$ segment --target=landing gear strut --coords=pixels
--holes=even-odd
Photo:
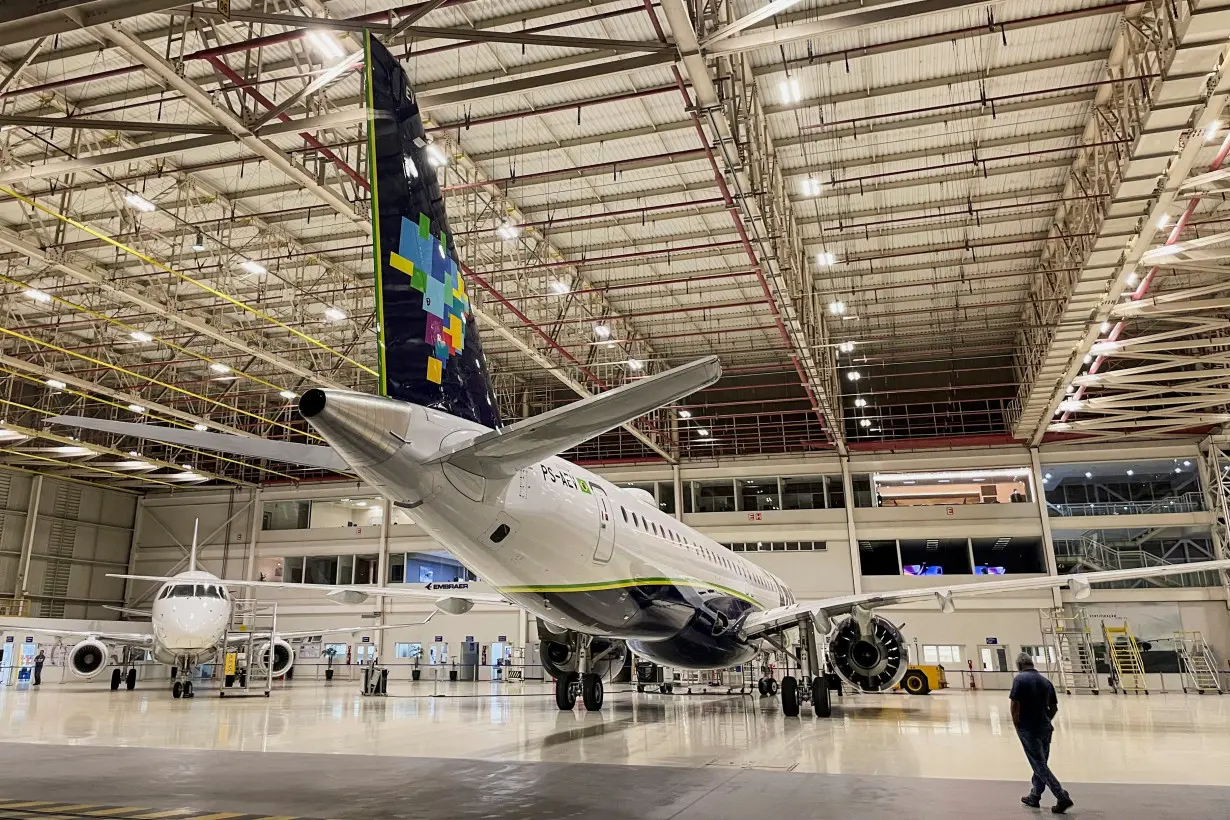
[[[783,714],[788,717],[798,717],[809,701],[817,717],[831,717],[832,711],[830,680],[816,642],[814,621],[810,615],[804,615],[798,622],[803,648],[803,656],[800,660],[802,676],[797,678],[789,675],[783,677],[780,682],[781,703]],[[766,667],[757,685],[761,696],[773,696],[779,693],[779,685]],[[771,638],[765,638],[782,651],[787,651]]]
[[[184,666],[182,669],[178,667],[172,667],[172,677],[173,681],[172,690],[172,696],[177,699],[181,698],[191,698],[195,697],[193,684],[191,680],[191,666]],[[135,673],[134,675],[134,685],[135,683]]]
[[[604,701],[604,687],[601,675],[593,670],[603,667],[599,663],[617,648],[614,644],[596,654],[592,651],[593,637],[584,634],[574,633],[568,638],[573,642],[570,653],[576,657],[575,670],[555,678],[555,695],[557,706],[561,711],[572,711],[579,695],[587,711],[600,711]]]

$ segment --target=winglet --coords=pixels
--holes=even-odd
[[[454,450],[441,452],[432,458],[432,462],[449,462],[462,469],[488,478],[501,478],[513,475],[519,469],[565,451],[601,434],[684,397],[717,381],[722,373],[717,356],[710,356],[573,403],[480,436]]]

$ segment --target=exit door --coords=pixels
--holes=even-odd
[[[356,655],[356,663],[361,665],[374,660],[376,647],[373,643],[361,643],[356,645],[355,649]]]
[[[613,554],[615,534],[614,522],[611,513],[611,507],[610,502],[605,493],[598,485],[590,483],[598,507],[599,525],[598,539],[593,559],[595,563],[604,564],[610,560]]]
[[[995,645],[985,645],[980,648],[980,656],[983,672],[1001,672],[1008,671],[1007,654],[1007,647]]]

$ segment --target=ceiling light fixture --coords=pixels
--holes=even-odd
[[[519,237],[521,233],[521,227],[509,221],[504,221],[497,229],[496,233],[502,239],[506,241],[512,241]]]
[[[345,50],[332,34],[322,31],[309,31],[306,38],[311,42],[325,62],[336,61],[345,56]]]
[[[707,429],[703,428],[698,428],[697,431],[698,435],[702,437],[707,437],[711,434]]]
[[[293,391],[287,390],[283,390],[278,393],[281,397],[287,400],[294,400],[297,396]]]
[[[637,359],[634,358],[627,360],[626,364],[629,370],[636,372],[643,369],[643,362]]]
[[[133,331],[129,336],[135,341],[141,343],[150,343],[153,339],[152,335],[143,331]]]
[[[66,388],[67,384],[60,380],[52,378],[45,379],[45,384],[49,387],[56,390],[62,390]]]
[[[855,342],[845,342],[838,345],[838,350],[841,352],[849,353],[853,352],[855,346]]]
[[[1206,127],[1204,134],[1204,138],[1206,142],[1212,141],[1215,137],[1217,133],[1221,128],[1222,124],[1219,120],[1215,120]]]
[[[609,339],[611,335],[611,330],[609,326],[600,324],[594,326],[593,331],[596,337],[601,340]]]
[[[125,202],[135,209],[142,212],[152,212],[157,209],[156,205],[135,193],[130,193],[124,197]]]
[[[204,251],[206,248],[203,232],[197,232],[194,240],[191,246],[192,250],[197,252]]]
[[[861,379],[861,373],[856,370],[852,370],[847,372],[847,379],[853,382],[855,382]]]
[[[801,186],[802,195],[806,197],[815,197],[819,196],[822,190],[822,185],[819,179],[815,178],[807,178],[802,181]]]
[[[1092,478],[1092,473],[1087,471],[1085,474],[1084,474],[1086,478]]]
[[[1126,471],[1126,473],[1129,477],[1134,475],[1134,470],[1130,469]]]
[[[1111,326],[1110,322],[1108,320],[1102,322],[1100,326],[1100,330],[1103,334],[1110,330]]]
[[[209,365],[209,369],[216,373],[223,374],[229,373],[232,369],[230,366],[220,362],[211,362]]]
[[[683,419],[688,419],[692,417],[691,411],[685,409],[681,409],[678,413],[679,417]]]
[[[245,260],[240,263],[240,267],[249,274],[254,275],[262,275],[267,273],[267,269],[261,264],[253,260]]]
[[[563,295],[570,292],[570,288],[569,284],[560,280],[555,280],[550,283],[548,287],[551,292],[557,295]]]
[[[835,300],[829,303],[828,309],[831,315],[843,315],[846,311],[846,307],[843,301]]]
[[[208,426],[202,423],[197,423],[193,425],[193,429],[197,431],[208,431]]]
[[[346,316],[345,312],[335,307],[330,307],[325,310],[324,313],[325,318],[335,322],[345,320]]]
[[[1156,224],[1159,230],[1164,230],[1169,224],[1170,218],[1169,214],[1164,213],[1158,220]]]
[[[870,419],[860,419],[860,426],[866,428],[870,427],[872,423]]]
[[[130,403],[127,408],[132,412],[136,414],[143,414],[147,411],[145,407],[134,403]]]
[[[28,297],[37,302],[42,303],[50,302],[52,297],[48,294],[40,290],[32,288],[27,288],[25,293]]]
[[[451,163],[449,159],[434,143],[427,145],[426,153],[428,161],[434,168],[442,168],[447,166]]]
[[[780,82],[779,89],[783,104],[794,104],[800,102],[802,98],[801,93],[801,88],[797,78],[790,77]]]
[[[862,398],[856,398],[854,402],[855,407],[860,408],[867,406],[867,400]]]
[[[836,256],[831,252],[823,251],[818,253],[816,259],[816,264],[821,267],[827,267],[836,263]]]

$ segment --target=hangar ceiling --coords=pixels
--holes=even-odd
[[[181,4],[157,0],[15,0],[0,10],[0,270],[5,313],[0,342],[0,464],[124,486],[163,488],[213,481],[247,484],[309,478],[301,468],[43,428],[43,417],[68,412],[311,441],[293,410],[296,395],[313,385],[373,390],[375,347],[359,36],[367,26],[402,58],[428,117],[450,214],[506,419],[523,417],[709,353],[721,357],[726,377],[680,406],[587,444],[572,456],[602,463],[1098,437],[1200,435],[1226,423],[1227,184],[1224,62],[1230,19],[1226,2],[900,0],[692,3],[682,0],[434,0],[418,3],[301,0]]]

